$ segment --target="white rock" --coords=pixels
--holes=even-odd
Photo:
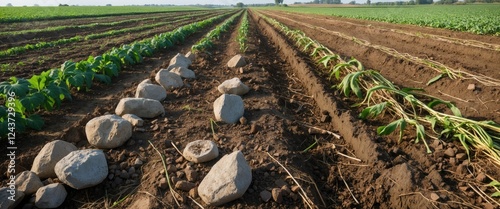
[[[192,63],[190,59],[189,59],[185,56],[179,53],[177,53],[170,61],[169,65],[175,65],[182,66],[188,68]]]
[[[122,98],[116,108],[115,111],[116,115],[133,114],[142,118],[152,118],[156,117],[165,113],[165,110],[162,104],[157,100],[142,98]]]
[[[195,79],[196,77],[194,71],[193,71],[189,69],[184,67],[176,66],[171,69],[170,72],[174,73],[182,77],[182,78]]]
[[[244,66],[247,64],[244,57],[242,55],[238,54],[233,57],[228,61],[227,66],[231,68],[243,67]]]
[[[142,127],[144,122],[143,119],[133,114],[125,114],[121,116],[122,118],[126,120],[132,124],[132,126]]]
[[[53,183],[51,184],[50,184],[40,188],[36,193],[35,206],[39,208],[56,208],[60,206],[64,201],[67,195],[67,193],[64,187],[61,183]]]
[[[210,170],[198,187],[198,194],[204,202],[210,205],[217,206],[242,197],[248,188],[252,180],[252,174],[251,169],[240,151],[236,151],[221,158]]]
[[[248,93],[249,89],[249,87],[242,83],[239,78],[233,78],[225,81],[221,84],[218,87],[219,92],[223,93],[224,94],[233,94],[240,95],[240,96],[245,94]]]
[[[187,58],[192,62],[194,62],[196,58],[196,55],[190,51],[189,52],[185,54],[186,59]]]
[[[128,121],[119,116],[115,115],[103,115],[105,116],[96,117],[86,123],[85,130],[87,139],[90,144],[102,149],[110,149],[118,147],[124,144],[132,135],[132,124]]]
[[[228,94],[224,94],[217,98],[213,105],[215,117],[217,121],[222,121],[228,123],[233,124],[239,121],[239,119],[243,116],[244,112],[244,105],[243,101],[241,97],[237,95]]]
[[[174,73],[168,71],[168,69],[162,69],[156,74],[155,78],[156,82],[160,84],[162,86],[167,90],[171,89],[176,88],[182,87],[184,84],[181,77],[178,75]]]
[[[25,194],[29,195],[35,193],[40,187],[44,186],[40,179],[34,172],[30,171],[24,171],[20,173],[16,176],[15,184],[17,189],[17,190],[22,192]]]
[[[13,209],[23,200],[24,196],[25,196],[23,192],[19,191],[14,188],[5,187],[1,187],[3,188],[0,188],[0,209]]]
[[[146,84],[153,84],[151,80],[150,79],[146,79],[142,81],[137,85]]]
[[[108,168],[106,159],[104,154],[102,150],[86,149],[88,150],[80,150],[74,151],[69,154],[58,162],[55,167],[55,171],[60,181],[75,189],[82,189],[94,186],[100,183],[107,177],[108,173]]]
[[[77,150],[77,147],[72,144],[65,141],[59,140],[55,140],[44,145],[44,146],[35,158],[31,169],[40,179],[53,178],[57,177],[54,171],[54,167],[59,160],[60,160],[71,152]]]
[[[200,163],[209,161],[218,157],[219,154],[217,145],[212,141],[208,140],[197,140],[187,144],[183,152],[183,156],[189,161],[197,163]]]
[[[135,97],[138,98],[145,98],[152,99],[160,101],[162,101],[166,98],[167,94],[166,90],[162,86],[154,84],[143,82],[145,83],[140,83],[137,87]]]

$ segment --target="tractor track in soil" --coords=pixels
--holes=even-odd
[[[483,207],[483,200],[469,189],[463,191],[458,188],[466,182],[474,183],[474,176],[452,172],[457,168],[441,156],[426,156],[423,146],[405,140],[399,145],[396,139],[377,137],[373,131],[377,124],[364,123],[355,118],[357,114],[337,93],[329,88],[328,81],[317,74],[316,65],[304,54],[294,48],[286,38],[250,10],[249,50],[244,54],[251,63],[241,69],[226,68],[227,61],[239,51],[235,40],[238,25],[233,25],[230,33],[224,34],[207,53],[201,53],[191,67],[198,77],[193,80],[184,80],[189,86],[169,91],[167,98],[163,103],[167,114],[153,120],[145,120],[144,131],[135,130],[129,142],[121,147],[105,151],[109,165],[131,164],[137,157],[145,162],[140,171],[140,177],[134,182],[115,184],[109,178],[97,186],[79,191],[66,187],[69,194],[61,208],[104,208],[133,192],[117,208],[175,208],[175,204],[168,190],[158,188],[162,167],[160,158],[148,143],[149,139],[166,156],[167,162],[176,171],[184,169],[187,164],[169,143],[174,142],[181,150],[188,142],[200,139],[214,139],[220,148],[221,155],[240,149],[252,168],[253,179],[249,190],[239,199],[222,206],[222,208],[306,208],[298,195],[285,196],[282,203],[264,202],[260,199],[259,193],[283,183],[293,184],[283,169],[268,157],[266,151],[274,156],[298,177],[310,198],[320,208],[446,208]],[[19,172],[29,169],[35,156],[45,143],[59,138],[74,143],[81,149],[90,147],[85,137],[84,126],[92,118],[113,112],[120,98],[134,96],[137,84],[146,78],[154,78],[155,73],[168,66],[169,60],[178,52],[186,53],[209,29],[191,36],[183,45],[145,59],[144,63],[126,68],[109,86],[98,84],[92,92],[75,94],[73,101],[66,101],[61,109],[48,113],[41,113],[47,124],[44,131],[23,133],[19,146]],[[244,96],[246,124],[217,124],[214,138],[209,121],[213,116],[212,102],[220,95],[216,88],[223,80],[238,77],[252,89]],[[342,139],[337,139],[327,134],[310,135],[307,126],[312,126],[341,133]],[[214,162],[193,165],[202,178]],[[197,208],[185,192],[180,192],[185,200],[180,203],[187,208]],[[432,146],[433,150],[439,150],[440,146],[455,148],[460,145],[450,142]],[[436,201],[429,199],[431,192],[437,193],[441,198]],[[359,158],[361,162],[343,157],[339,153]],[[2,186],[6,182],[5,170],[1,170]],[[331,122],[320,120],[326,115],[331,116]],[[317,140],[317,145],[305,152],[303,151]],[[179,171],[171,174],[183,179]],[[195,201],[202,202],[198,196]],[[1,169],[7,168],[3,163]]]

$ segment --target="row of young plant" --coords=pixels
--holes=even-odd
[[[111,26],[115,26],[123,24],[133,23],[152,20],[158,20],[176,15],[178,15],[174,13],[168,13],[157,16],[138,18],[128,19],[119,21],[107,22],[96,22],[87,24],[77,25],[72,24],[52,27],[40,28],[23,30],[9,31],[1,31],[0,36],[8,36],[23,35],[27,35],[32,33],[53,32],[61,31],[65,30],[74,29],[92,29],[96,27]],[[202,12],[198,11],[194,14],[206,14],[209,13],[204,11]]]
[[[213,40],[218,39],[219,39],[222,33],[228,31],[230,27],[233,23],[236,18],[237,17],[241,15],[242,11],[240,11],[229,18],[221,24],[219,25],[214,29],[206,34],[206,36],[201,39],[195,44],[192,46],[191,50],[194,52],[199,52],[204,51],[213,47]]]
[[[94,80],[108,84],[111,82],[111,77],[117,76],[123,66],[136,64],[142,62],[144,56],[150,56],[156,51],[168,48],[181,43],[190,35],[214,24],[213,23],[226,17],[229,13],[228,13],[183,26],[173,31],[156,35],[154,37],[130,44],[123,45],[118,48],[114,48],[100,56],[95,57],[91,56],[86,60],[78,61],[80,62],[67,61],[59,68],[48,70],[43,72],[38,75],[34,75],[29,79],[11,77],[9,81],[0,82],[0,97],[5,101],[5,105],[0,106],[0,137],[4,138],[8,132],[14,132],[8,124],[15,122],[15,132],[19,133],[25,131],[26,128],[40,130],[44,123],[41,117],[35,114],[38,111],[43,109],[49,111],[54,109],[60,107],[62,101],[66,99],[71,100],[70,89],[83,90],[90,90]]]
[[[27,44],[24,46],[19,46],[0,51],[0,58],[18,55],[29,51],[36,50],[53,47],[70,43],[73,43],[82,41],[91,40],[113,36],[128,33],[136,32],[155,28],[177,23],[201,16],[206,15],[204,14],[193,16],[182,16],[167,22],[162,22],[153,24],[145,25],[129,28],[120,29],[116,30],[112,30],[100,33],[92,34],[85,36],[79,36],[79,35],[66,39],[65,38],[53,41],[47,42],[41,42],[34,44]]]
[[[247,10],[245,10],[238,32],[237,40],[239,44],[239,48],[240,52],[244,53],[248,48],[248,47],[246,44],[247,40],[248,32],[249,27],[248,14]]]
[[[426,94],[422,89],[398,87],[381,75],[378,71],[365,69],[357,59],[346,61],[318,42],[308,37],[302,32],[298,30],[292,30],[278,21],[260,14],[259,15],[294,41],[296,45],[327,69],[329,78],[334,78],[342,81],[334,86],[342,92],[346,97],[350,97],[352,92],[360,101],[352,107],[364,107],[359,116],[360,120],[373,119],[381,115],[390,114],[395,120],[386,125],[378,127],[376,132],[380,135],[388,135],[398,130],[400,142],[404,134],[404,130],[409,126],[413,126],[416,132],[415,142],[423,141],[429,154],[431,152],[426,141],[426,136],[436,138],[424,128],[429,127],[441,139],[450,139],[459,140],[469,155],[470,145],[479,152],[483,152],[495,163],[500,166],[500,125],[492,121],[477,121],[462,117],[458,108],[452,103]],[[452,114],[439,111],[442,107],[447,107]]]
[[[434,60],[424,58],[420,58],[406,53],[401,53],[394,49],[385,46],[373,44],[366,40],[361,39],[350,36],[340,32],[329,30],[325,28],[313,25],[288,18],[281,17],[288,20],[305,26],[317,30],[321,30],[326,33],[348,40],[351,40],[357,44],[367,47],[376,49],[394,57],[410,61],[416,63],[424,65],[431,69],[436,70],[439,74],[428,81],[425,85],[430,85],[439,80],[443,78],[447,77],[451,79],[470,79],[475,80],[480,83],[486,86],[500,86],[500,80],[487,76],[477,73],[470,72],[454,69],[441,63]]]

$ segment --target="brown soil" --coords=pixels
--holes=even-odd
[[[151,14],[141,16],[133,15],[126,17],[121,16],[109,17],[95,21],[91,19],[83,18],[85,19],[74,19],[79,21],[67,22],[63,25],[62,25],[60,20],[47,21],[38,23],[47,27],[54,27],[67,25],[75,26],[96,23],[109,23],[133,19],[151,18],[151,19],[140,21],[124,23],[112,26],[100,25],[90,28],[72,28],[59,31],[37,32],[18,35],[0,35],[0,50],[5,50],[15,46],[23,46],[27,44],[36,44],[40,42],[47,42],[54,41],[65,38],[68,39],[77,36],[85,36],[91,34],[95,34],[118,29],[130,28],[145,25],[152,24],[164,21],[166,22],[190,15],[194,17],[207,12],[181,12],[160,14],[150,15]],[[19,30],[20,28],[15,28]]]
[[[405,138],[399,145],[394,137],[378,137],[374,131],[380,122],[363,122],[355,118],[358,110],[350,108],[349,103],[330,88],[331,82],[324,79],[314,62],[290,44],[285,37],[251,11],[249,49],[244,53],[250,64],[240,69],[226,68],[227,61],[238,52],[236,25],[215,43],[215,47],[206,53],[199,54],[191,69],[195,71],[197,79],[185,80],[187,87],[169,91],[164,104],[166,115],[152,120],[145,120],[144,128],[136,128],[131,139],[122,147],[105,151],[112,176],[97,186],[79,191],[66,187],[69,194],[61,208],[109,208],[114,202],[124,200],[115,207],[120,208],[177,208],[174,198],[161,182],[164,175],[161,159],[148,140],[166,157],[167,171],[174,181],[186,180],[186,169],[191,166],[199,176],[191,181],[198,185],[215,161],[199,164],[187,163],[170,143],[172,142],[181,150],[188,142],[200,139],[212,139],[218,144],[221,156],[241,149],[252,169],[252,184],[242,198],[226,204],[221,208],[308,208],[297,192],[285,192],[282,203],[272,200],[265,202],[260,199],[260,192],[284,187],[290,189],[295,185],[283,168],[270,158],[267,153],[277,159],[297,179],[316,207],[323,208],[478,208],[495,207],[479,195],[474,189],[492,194],[491,188],[484,186],[490,179],[478,177],[485,174],[499,178],[496,168],[477,157],[470,160],[458,159],[444,155],[445,150],[451,149],[458,153],[465,153],[459,143],[446,141],[429,141],[434,154],[427,155],[421,143],[416,144],[409,138]],[[74,92],[74,101],[65,101],[61,109],[49,113],[41,112],[47,124],[43,131],[33,131],[18,136],[16,173],[30,169],[33,159],[45,143],[57,139],[65,140],[75,144],[81,149],[90,148],[84,133],[84,126],[92,118],[113,112],[116,105],[121,98],[133,96],[138,83],[147,78],[153,78],[156,72],[167,66],[170,59],[178,52],[186,53],[209,29],[188,38],[185,44],[145,59],[144,63],[126,69],[108,86],[98,84],[91,92]],[[213,134],[209,123],[213,113],[212,103],[220,94],[216,87],[225,80],[237,76],[252,89],[244,97],[246,122],[235,124],[217,123]],[[199,208],[189,197],[202,204],[201,199],[195,195],[176,189],[182,196],[177,198],[183,208]],[[315,127],[336,132],[343,137],[339,140],[330,134],[309,134],[309,127]],[[309,35],[326,45],[337,41],[320,39],[328,36],[302,28]],[[126,180],[118,177],[118,172],[135,167],[137,177],[133,176]],[[6,162],[0,166],[2,186],[6,186]],[[141,166],[133,166],[137,158],[145,163]],[[400,67],[387,61],[385,65],[394,69]],[[27,197],[20,207],[30,203]],[[294,24],[283,19],[284,24]],[[353,47],[343,42],[346,48]],[[480,94],[485,94],[484,87]],[[391,75],[388,70],[383,73]],[[358,56],[342,53],[347,56]]]
[[[152,37],[157,34],[171,31],[181,26],[186,25],[194,21],[199,21],[222,14],[217,12],[210,13],[198,16],[193,16],[193,19],[179,21],[171,24],[142,32],[136,32],[139,34],[123,34],[115,36],[106,37],[69,44],[26,52],[17,56],[0,58],[0,64],[10,63],[11,65],[9,70],[1,72],[0,76],[0,80],[6,80],[10,77],[13,76],[29,78],[33,74],[42,72],[51,68],[56,68],[60,66],[60,64],[67,60],[79,61],[88,58],[89,55],[96,56],[102,54],[112,48],[115,47]],[[170,21],[176,20],[173,16]],[[17,63],[24,63],[21,65],[15,63]]]
[[[474,80],[457,79],[453,80],[448,78],[441,79],[428,87],[426,83],[440,73],[424,65],[393,56],[375,48],[363,46],[352,40],[354,38],[367,40],[371,43],[388,47],[400,52],[405,53],[421,58],[434,60],[455,69],[477,75],[485,75],[500,81],[500,75],[497,71],[500,65],[496,60],[500,60],[500,51],[441,41],[426,37],[412,36],[394,32],[387,29],[400,29],[400,25],[391,26],[387,24],[379,24],[375,22],[355,20],[352,24],[350,19],[340,19],[317,16],[309,17],[298,14],[266,11],[265,13],[290,27],[302,30],[310,37],[318,41],[335,52],[345,57],[354,57],[363,63],[366,68],[378,70],[388,79],[403,87],[423,88],[428,94],[454,102],[459,108],[464,116],[481,120],[493,120],[500,123],[500,82],[493,86],[487,86]],[[441,35],[458,38],[463,34],[465,40],[471,38],[472,34],[447,31],[451,35],[447,35],[440,31]],[[496,37],[478,38],[487,43],[496,44],[500,43],[500,38]],[[412,33],[420,33],[421,27],[411,27],[407,26],[404,31]],[[352,38],[347,39],[334,36],[327,31],[343,33]],[[474,91],[466,89],[469,84],[475,84],[478,88]],[[325,28],[326,30],[319,30],[308,27],[304,24]]]

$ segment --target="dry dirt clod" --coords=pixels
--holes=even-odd
[[[455,155],[456,153],[454,149],[450,147],[450,148],[447,149],[444,153],[446,156],[451,157],[455,157]]]
[[[435,193],[431,193],[430,197],[431,199],[431,200],[435,201],[439,200],[440,197],[438,197],[440,196]]]
[[[161,178],[159,182],[159,187],[164,190],[168,188],[168,184],[166,178]]]

